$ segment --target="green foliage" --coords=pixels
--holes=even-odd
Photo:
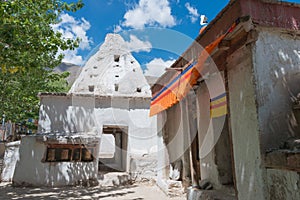
[[[1,115],[4,114],[6,115],[6,119],[12,120],[14,122],[21,122],[30,118],[37,119],[38,115],[39,107],[39,100],[37,96],[38,93],[47,91],[50,92],[67,92],[69,88],[67,81],[64,79],[68,76],[68,72],[60,74],[50,73],[48,69],[44,69],[36,70],[33,68],[28,68],[28,70],[20,71],[13,73],[0,73],[0,105]]]
[[[65,92],[69,91],[70,87],[70,86],[66,80],[66,79],[70,74],[70,72],[64,72],[57,74],[58,73],[53,73],[49,75],[49,79],[47,91],[56,92]]]
[[[15,122],[23,121],[29,118],[38,118],[39,101],[37,97],[38,92],[63,92],[67,91],[68,87],[65,79],[68,73],[58,74],[53,73],[52,69],[60,64],[63,55],[56,56],[59,49],[64,50],[77,48],[80,40],[64,39],[60,32],[55,32],[52,28],[53,24],[59,23],[59,15],[63,12],[69,11],[74,12],[81,8],[84,4],[80,1],[69,4],[59,0],[0,0],[0,81],[0,115],[5,114],[7,120],[11,120]]]
[[[8,68],[11,67],[46,67],[52,68],[58,65],[60,60],[55,58],[59,48],[63,50],[76,48],[78,45],[79,39],[74,41],[69,39],[62,39],[61,33],[53,31],[51,24],[55,24],[59,22],[59,16],[61,12],[68,11],[75,11],[83,6],[82,2],[68,4],[60,0],[10,0],[6,1],[1,1],[0,8],[0,56],[1,64]],[[61,54],[60,59],[63,58]]]

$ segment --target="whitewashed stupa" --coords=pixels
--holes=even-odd
[[[117,34],[108,34],[106,37],[104,42],[99,49],[87,62],[83,68],[79,76],[68,93],[91,94],[109,96],[115,96],[150,97],[151,95],[150,87],[145,78],[139,63],[137,61],[131,54],[127,44],[121,36]]]
[[[16,172],[12,178],[15,183],[24,183],[32,185],[62,186],[67,185],[74,185],[81,183],[94,184],[97,180],[98,170],[115,170],[128,172],[137,178],[155,178],[157,161],[157,122],[155,117],[149,118],[149,111],[151,95],[149,86],[137,61],[131,54],[122,37],[116,34],[108,34],[98,51],[89,59],[68,93],[40,93],[40,110],[38,131],[40,135],[24,138],[20,148],[22,152],[22,157],[16,165]],[[23,174],[23,169],[28,169],[27,174]]]

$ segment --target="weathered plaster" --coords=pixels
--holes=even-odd
[[[257,199],[266,199],[265,192],[266,192],[265,185],[263,178],[263,173],[260,147],[259,142],[260,137],[259,133],[258,114],[255,95],[255,84],[253,74],[253,70],[251,46],[244,46],[235,52],[227,59],[228,75],[229,99],[232,139],[234,154],[235,167],[236,185],[238,193],[238,199],[248,200]]]
[[[300,177],[299,173],[292,171],[283,170],[271,169],[267,169],[267,177],[268,187],[269,199],[271,200],[296,199],[300,199]]]
[[[130,49],[127,44],[121,36],[117,34],[108,34],[106,37],[104,42],[99,49],[87,62],[83,68],[79,76],[74,83],[69,93],[74,93],[97,94],[113,96],[132,96],[149,97],[151,96],[150,87],[145,78],[139,63],[137,61],[131,54]],[[94,86],[93,90],[89,90],[89,86]],[[119,56],[118,61],[115,61],[115,56]],[[118,89],[116,90],[114,85],[118,85]],[[141,91],[136,91],[138,87]]]
[[[11,182],[12,181],[15,170],[15,167],[18,160],[19,162],[20,157],[19,153],[20,141],[18,141],[14,142],[6,143],[5,148],[4,160],[3,165],[3,170],[1,176],[1,181]]]
[[[95,99],[90,97],[82,98],[84,97],[76,97],[54,96],[48,96],[46,97],[42,97],[40,101],[41,103],[39,115],[39,123],[38,132],[42,133],[65,132],[69,133],[76,132],[92,131],[93,127],[95,127],[95,122],[93,118],[94,115]]]
[[[173,163],[177,161],[177,160],[181,160],[182,155],[183,156],[185,149],[184,143],[183,128],[183,123],[181,119],[181,117],[182,113],[180,104],[177,104],[167,110],[166,132],[167,139],[166,140],[167,147],[169,154],[170,163]]]
[[[42,140],[43,136],[27,136],[22,138],[20,149],[20,159],[16,162],[15,172],[12,180],[14,185],[41,186],[55,186],[78,185],[90,185],[97,184],[98,164],[98,160],[97,156],[92,162],[57,162],[53,163],[49,162],[44,162],[47,146]],[[100,141],[99,136],[92,137],[93,141],[98,142],[97,146],[99,149],[99,143]],[[95,155],[99,155],[96,151]]]
[[[122,142],[126,137],[126,144],[123,143],[122,151],[118,150],[117,154],[122,153],[122,155],[117,155],[118,159],[122,157],[121,168],[126,171],[130,172],[130,163],[134,162],[134,159],[140,159],[141,156],[152,156],[157,150],[156,117],[149,118],[149,112],[151,92],[150,87],[145,78],[138,62],[131,54],[127,44],[119,34],[108,34],[104,42],[99,49],[87,62],[67,95],[63,96],[47,95],[41,96],[41,103],[39,123],[39,132],[45,133],[62,132],[71,133],[91,131],[95,127],[102,136],[103,126],[122,127],[127,127],[127,132],[122,134]],[[106,146],[110,146],[111,150],[115,148],[113,144],[108,140],[103,139],[101,145]],[[101,151],[100,156],[105,157],[107,153]]]
[[[158,122],[158,165],[158,170],[157,185],[169,196],[174,196],[182,194],[184,185],[188,183],[190,179],[189,156],[189,125],[186,114],[188,109],[184,110],[185,114],[181,111],[187,106],[186,101],[180,103],[175,105],[166,111],[159,113],[157,118]]]
[[[292,137],[299,138],[300,134],[297,130],[297,127],[292,109],[292,100],[300,91],[299,83],[300,77],[300,37],[284,31],[261,28],[258,39],[255,44],[254,53],[254,58],[253,62],[256,81],[259,126],[261,137],[261,143],[262,151],[279,148],[288,138]]]
[[[197,95],[198,125],[199,141],[200,161],[201,179],[208,179],[212,184],[213,182],[214,187],[220,187],[220,183],[218,179],[219,174],[217,168],[214,157],[215,157],[214,142],[214,133],[211,122],[210,115],[210,95],[207,87],[205,84],[201,84],[196,93]]]
[[[166,194],[168,190],[168,186],[166,182],[169,178],[169,164],[170,164],[168,152],[165,141],[165,123],[167,118],[166,116],[166,112],[164,111],[157,115],[157,133],[158,137],[157,141],[158,151],[157,157],[158,161],[157,172],[157,178],[156,183]]]
[[[127,127],[127,133],[122,133],[121,140],[127,143],[122,142],[122,150],[118,149],[116,157],[120,166],[117,168],[130,172],[130,163],[139,161],[142,156],[153,156],[157,151],[156,117],[149,118],[149,112],[151,92],[150,87],[145,78],[139,64],[131,54],[126,43],[120,35],[116,34],[108,34],[104,42],[96,53],[87,61],[80,74],[67,95],[41,95],[41,102],[39,122],[39,132],[44,133],[62,132],[65,133],[82,133],[90,131],[95,127],[102,136],[103,126],[122,127]],[[110,146],[112,151],[115,147],[109,140],[103,139],[101,145],[106,146]],[[107,152],[102,152],[103,148],[100,151],[100,158],[107,156]]]
[[[42,98],[41,103],[39,127],[40,132],[48,133],[52,131],[55,132],[82,132],[91,131],[95,126],[102,135],[102,130],[104,125],[128,126],[128,140],[127,155],[128,159],[135,156],[141,156],[145,154],[153,154],[157,149],[156,120],[155,116],[151,118],[149,116],[149,109],[145,108],[141,109],[134,109],[134,107],[129,108],[130,104],[130,99],[123,98],[111,100],[108,96],[106,102],[110,102],[111,107],[97,103],[99,100],[94,98],[82,97],[58,97],[54,96],[52,97]],[[102,97],[101,102],[105,101]]]
[[[232,165],[230,148],[228,148],[229,144],[228,126],[227,125],[226,115],[220,117],[214,118],[210,118],[210,99],[221,94],[225,93],[225,88],[222,73],[215,73],[217,74],[212,74],[200,84],[196,92],[197,98],[197,112],[199,140],[200,161],[201,175],[201,179],[208,179],[213,185],[215,189],[221,189],[223,184],[225,185],[232,184],[232,174],[231,165]]]

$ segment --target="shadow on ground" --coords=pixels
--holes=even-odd
[[[135,190],[136,185],[117,186],[109,187],[102,188],[98,186],[94,187],[74,187],[52,188],[40,188],[18,187],[14,187],[10,184],[0,184],[0,199],[3,200],[8,199],[12,199],[19,200],[17,199],[31,200],[54,199],[92,199],[113,198],[118,199],[127,195],[135,193],[134,188]],[[142,200],[145,198],[128,198],[128,200]]]

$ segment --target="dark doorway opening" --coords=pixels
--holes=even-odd
[[[99,157],[99,171],[126,171],[127,161],[127,144],[128,128],[123,126],[104,126],[103,129],[103,134],[101,139]]]

